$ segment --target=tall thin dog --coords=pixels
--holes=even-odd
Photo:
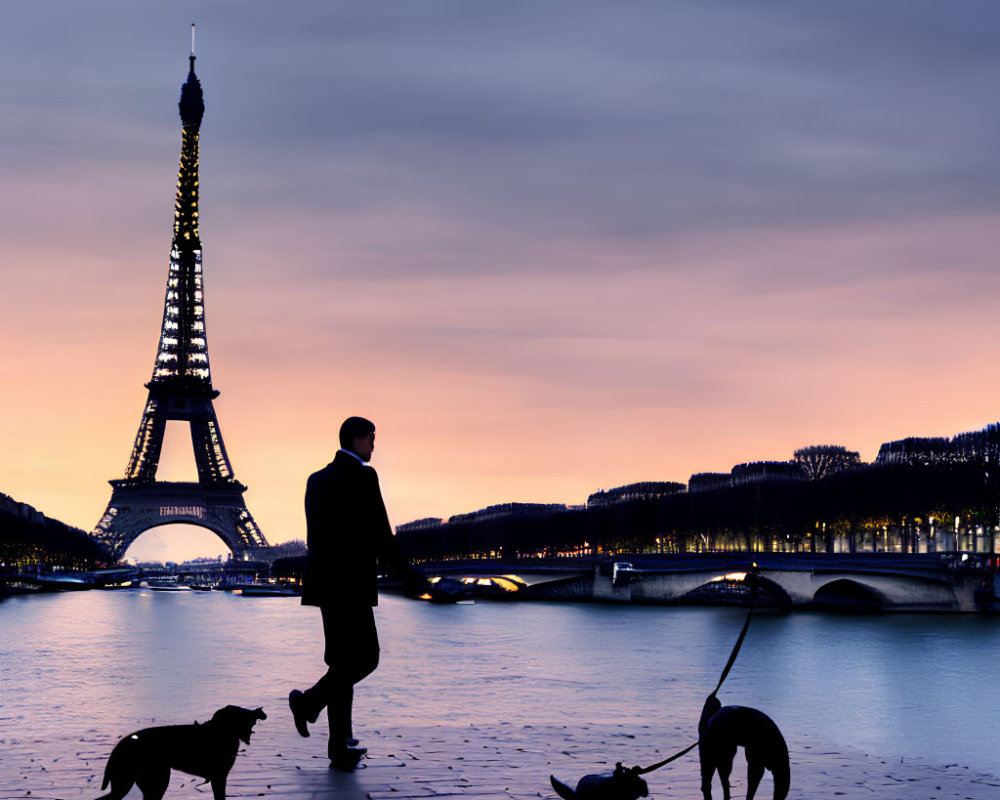
[[[216,711],[210,721],[200,724],[152,727],[134,732],[121,739],[110,754],[103,778],[102,791],[111,785],[111,791],[96,800],[122,800],[135,784],[139,786],[144,800],[161,800],[168,786],[171,768],[203,778],[212,785],[214,800],[225,800],[227,777],[235,761],[240,742],[248,744],[256,721],[267,718],[261,708],[249,709],[229,705]]]
[[[718,771],[723,790],[723,800],[730,800],[730,776],[735,755],[739,746],[744,748],[748,768],[746,800],[753,800],[765,770],[771,770],[774,786],[774,800],[786,800],[790,784],[790,770],[787,746],[778,726],[765,714],[757,709],[740,706],[723,706],[714,694],[706,700],[699,723],[699,755],[702,781],[701,786],[704,800],[711,800],[711,786],[714,773]]]

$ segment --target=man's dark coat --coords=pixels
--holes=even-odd
[[[308,551],[302,601],[304,605],[325,606],[378,605],[377,584],[378,565],[387,571],[404,572],[408,566],[399,553],[382,498],[376,471],[348,453],[338,450],[334,461],[308,478],[305,500]]]

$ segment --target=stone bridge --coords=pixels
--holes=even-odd
[[[555,559],[544,562],[468,562],[463,565],[441,565],[430,572],[481,576],[515,574],[527,583],[525,598],[653,604],[749,602],[751,588],[743,579],[756,563],[759,588],[758,603],[777,607],[885,611],[976,611],[989,607],[996,578],[996,557],[983,554],[936,553],[932,554],[874,554],[839,555],[801,554],[684,554],[676,556],[622,555],[616,561],[589,559]]]

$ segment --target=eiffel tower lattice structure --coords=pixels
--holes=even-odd
[[[245,486],[235,479],[212,402],[220,394],[212,385],[206,337],[202,273],[202,253],[198,230],[199,165],[199,131],[204,109],[202,89],[194,70],[195,55],[191,52],[189,73],[182,87],[179,107],[182,124],[182,141],[170,262],[159,344],[151,380],[146,385],[148,397],[124,478],[110,481],[113,491],[107,509],[91,535],[105,546],[111,558],[117,561],[140,534],[155,526],[173,523],[188,523],[206,528],[218,535],[239,558],[269,544],[244,503]],[[175,420],[189,423],[197,470],[198,482],[171,482],[155,480],[167,421]]]

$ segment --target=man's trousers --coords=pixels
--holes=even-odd
[[[324,660],[329,669],[315,685],[303,693],[307,714],[310,722],[314,722],[325,706],[328,715],[330,736],[328,748],[330,757],[334,758],[338,752],[347,747],[347,740],[353,737],[352,723],[353,687],[375,670],[379,662],[380,650],[373,610],[370,605],[345,606],[321,606],[325,643]]]

